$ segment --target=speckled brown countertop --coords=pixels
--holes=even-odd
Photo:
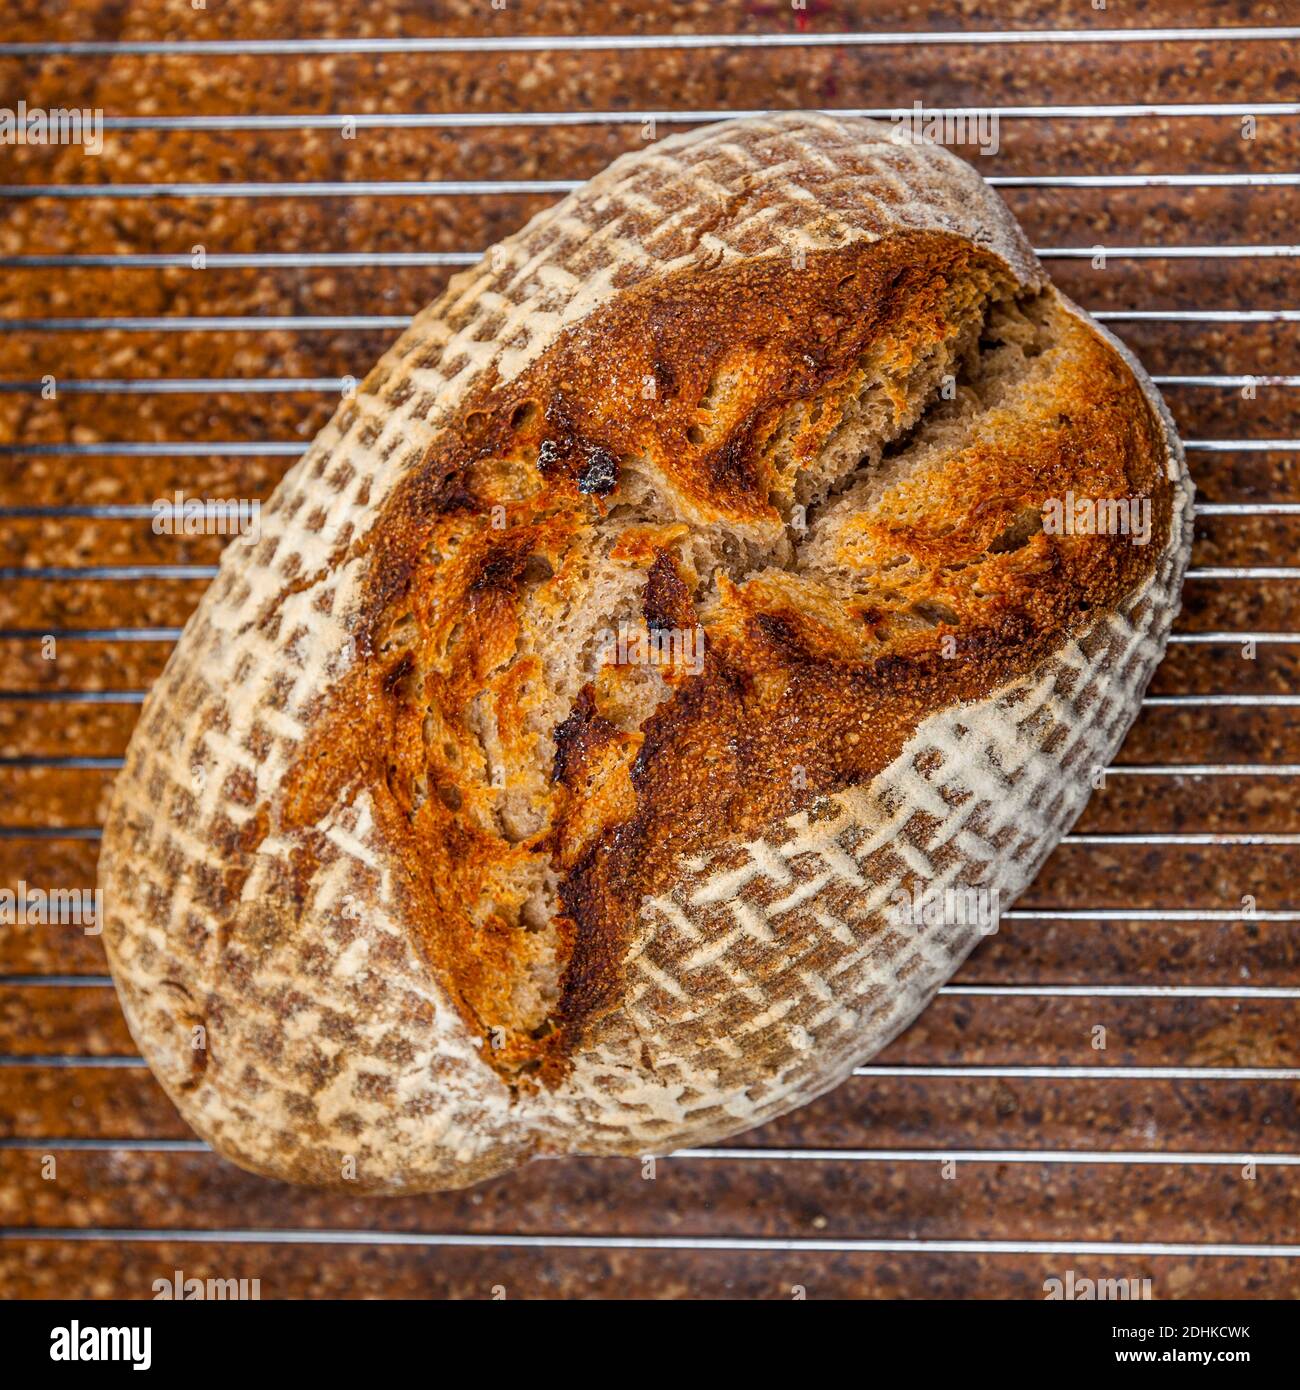
[[[1049,1275],[1150,1277],[1156,1297],[1300,1297],[1300,1264],[1231,1247],[1300,1245],[1300,1167],[1191,1163],[1186,1154],[1300,1154],[1300,922],[1267,917],[1300,907],[1300,706],[1300,577],[1255,572],[1300,563],[1300,503],[1296,449],[1240,447],[1192,450],[1199,501],[1251,509],[1201,516],[1182,618],[1169,654],[1113,774],[1017,908],[1039,915],[1008,920],[925,1015],[863,1076],[717,1154],[659,1161],[653,1181],[632,1161],[546,1163],[465,1193],[373,1203],[300,1192],[245,1175],[192,1146],[173,1108],[141,1067],[92,1065],[134,1055],[94,938],[71,929],[0,926],[0,1220],[28,1237],[0,1240],[0,1289],[19,1296],[147,1296],[159,1271],[261,1279],[263,1295],[518,1297],[822,1296],[1039,1298]],[[351,114],[694,111],[809,105],[856,108],[959,105],[1058,108],[1001,121],[996,155],[965,151],[985,176],[1147,176],[1140,186],[1017,184],[1003,193],[1039,248],[1277,246],[1296,242],[1295,186],[1214,182],[1213,177],[1300,170],[1300,118],[1267,109],[1300,98],[1300,41],[1234,39],[1231,26],[1300,24],[1295,5],[1193,0],[1064,7],[1043,0],[831,3],[529,3],[246,3],[197,11],[161,0],[9,4],[4,44],[333,37],[562,36],[544,51],[0,54],[0,106],[100,106],[108,116],[235,118],[231,129],[110,129],[97,159],[74,147],[0,148],[0,184],[25,186],[0,198],[0,258],[341,252],[473,253],[513,229],[556,195],[544,189],[233,193],[229,184],[575,180],[646,140],[639,122],[361,126],[351,140],[318,118]],[[0,391],[0,687],[0,886],[93,884],[98,822],[138,706],[217,556],[219,539],[155,537],[145,516],[21,511],[148,504],[163,494],[263,497],[336,404],[339,378],[362,375],[397,331],[395,323],[435,295],[452,266],[17,265],[2,259],[0,357]],[[1188,440],[1296,441],[1300,385],[1262,380],[1300,374],[1296,324],[1259,315],[1300,303],[1300,257],[1263,255],[1130,257],[1112,252],[1104,266],[1056,255],[1048,266],[1067,293],[1104,314],[1230,312],[1236,319],[1117,319],[1113,325],[1159,378],[1259,376],[1261,383],[1167,381],[1163,390]],[[1226,31],[1200,41],[571,50],[563,36],[1192,26]],[[510,1247],[512,1234],[720,1239],[709,1249]],[[365,1229],[376,1238],[363,1246],[228,1245],[222,1230]],[[69,390],[77,379],[195,378],[217,383],[185,392]],[[39,1228],[155,1231],[138,1244],[31,1237]],[[469,1248],[386,1246],[385,1231],[482,1236]],[[195,193],[67,195],[87,185],[209,184]],[[275,315],[284,326],[81,322]],[[1139,1253],[1045,1255],[1044,1241],[1135,1244]],[[1186,107],[1179,114],[1110,114],[1076,108],[1151,103]],[[198,566],[194,575],[110,576],[139,566]],[[1230,1247],[1217,1255],[1141,1253],[1166,1244]],[[1030,1156],[964,1159],[946,1176],[940,1159],[980,1149]],[[771,1240],[834,1241],[845,1249],[764,1249]],[[275,377],[288,385],[250,393],[219,381]],[[1051,1161],[1080,1151],[1116,1153],[1114,1164]],[[1238,633],[1292,634],[1244,652]],[[63,384],[53,401],[30,387],[48,372]],[[214,1232],[197,1244],[166,1241],[178,1229]],[[1246,703],[1166,701],[1207,696],[1254,697]],[[1250,897],[1264,916],[1230,921]]]

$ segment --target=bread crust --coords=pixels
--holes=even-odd
[[[108,953],[133,1036],[188,1122],[236,1163],[290,1180],[384,1192],[464,1186],[538,1154],[659,1152],[725,1137],[827,1090],[906,1026],[981,937],[978,923],[900,921],[899,888],[977,888],[1006,907],[1073,821],[1134,716],[1173,619],[1190,542],[1190,482],[1168,411],[1130,354],[1051,288],[1003,205],[965,165],[933,146],[900,145],[874,123],[797,114],[721,124],[625,158],[458,277],[381,362],[274,494],[255,547],[233,546],[145,707],[114,794],[101,857]],[[1150,537],[1046,535],[1025,521],[1063,494],[1148,502]],[[593,634],[621,630],[678,644],[658,663],[592,654]]]

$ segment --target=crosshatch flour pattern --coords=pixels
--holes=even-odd
[[[561,1087],[516,1099],[493,1071],[410,937],[368,792],[337,806],[318,828],[329,842],[304,885],[296,876],[297,835],[255,824],[353,654],[349,628],[363,589],[365,559],[331,560],[373,522],[394,486],[420,459],[440,420],[490,363],[509,381],[570,326],[628,285],[672,269],[836,247],[906,227],[953,231],[1000,255],[1027,287],[1044,276],[1010,215],[965,165],[933,146],[891,143],[886,126],[798,114],[711,126],[623,158],[451,282],[328,425],[267,504],[256,543],[235,541],[145,707],[111,806],[101,863],[109,957],[131,1030],[182,1114],[222,1152],[253,1169],[315,1183],[392,1191],[467,1185],[538,1154],[659,1152],[736,1133],[831,1088],[914,1018],[979,940],[979,927],[902,927],[888,910],[900,878],[996,890],[1004,906],[1024,888],[1086,802],[1091,776],[1117,749],[1164,647],[1190,543],[1191,487],[1169,415],[1126,351],[1166,429],[1176,504],[1166,547],[1142,588],[1036,670],[983,701],[930,716],[880,777],[770,828],[762,837],[685,863],[673,891],[646,902],[628,954],[626,1006],[597,1023]]]

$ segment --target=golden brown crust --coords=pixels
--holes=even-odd
[[[796,270],[776,258],[672,275],[629,291],[560,339],[520,377],[503,386],[491,375],[463,402],[362,543],[373,562],[357,671],[338,693],[291,777],[292,824],[309,827],[345,781],[371,790],[403,864],[429,953],[488,1060],[509,1076],[537,1069],[554,1084],[593,1018],[619,1005],[622,963],[639,902],[670,884],[681,856],[757,831],[833,792],[866,783],[891,761],[927,713],[989,692],[1037,663],[1075,628],[1096,618],[1148,575],[1168,532],[1171,499],[1162,432],[1131,372],[1108,345],[1045,298],[1062,365],[1041,396],[1005,411],[981,435],[919,479],[905,479],[842,528],[836,558],[861,581],[846,595],[800,565],[807,537],[748,576],[717,575],[711,594],[679,551],[690,528],[718,522],[785,540],[795,478],[831,439],[846,400],[874,375],[899,397],[916,364],[953,336],[963,314],[1014,298],[1016,287],[997,258],[943,232],[908,232],[811,256]],[[613,554],[641,575],[640,617],[648,630],[704,631],[706,652],[699,674],[671,673],[662,701],[640,726],[620,727],[614,695],[588,681],[550,730],[529,725],[545,663],[521,647],[529,613],[584,565],[622,499],[625,468],[653,476],[674,520],[658,541],[643,527],[620,533]],[[1071,488],[1081,496],[1150,498],[1155,508],[1151,544],[1018,533],[1025,517]],[[519,977],[541,966],[538,935],[522,926],[510,883],[540,858],[555,881],[546,951],[563,975],[546,1017],[512,1028]],[[546,785],[537,830],[521,839],[504,834],[493,801],[523,770]],[[494,787],[474,719],[491,703],[498,782]],[[772,443],[793,415],[783,472]],[[327,769],[323,800],[303,790]]]

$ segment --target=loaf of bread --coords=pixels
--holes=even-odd
[[[233,544],[144,708],[113,798],[100,860],[109,958],[134,1039],[189,1124],[236,1164],[287,1180],[385,1193],[464,1186],[541,1155],[663,1153],[742,1131],[832,1088],[908,1025],[1022,889],[1076,817],[1133,719],[1174,617],[1191,538],[1191,487],[1171,420],[1147,377],[1120,344],[1053,288],[1007,209],[968,165],[868,121],[788,114],[712,125],[624,157],[452,280],[337,413],[264,508],[259,535]]]

